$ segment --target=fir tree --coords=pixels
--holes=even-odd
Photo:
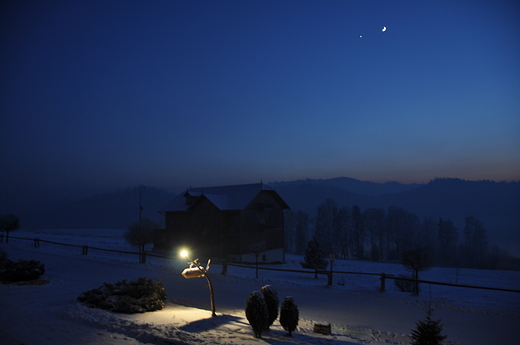
[[[246,303],[245,311],[246,317],[249,322],[253,328],[254,336],[260,339],[262,331],[268,327],[268,319],[269,317],[267,307],[262,293],[258,291],[253,291],[250,295]]]
[[[276,290],[270,285],[266,285],[261,288],[260,292],[263,294],[264,298],[267,308],[269,317],[267,326],[265,330],[269,330],[270,325],[271,326],[278,316],[278,309],[279,303],[278,294]]]
[[[308,268],[315,269],[316,272],[315,277],[317,280],[317,272],[319,269],[323,270],[327,268],[328,262],[325,258],[325,254],[321,249],[318,241],[316,237],[312,237],[314,238],[308,243],[305,253],[304,262],[301,262],[302,268]]]
[[[437,320],[432,320],[432,316],[433,310],[430,304],[427,314],[426,319],[416,322],[417,328],[411,331],[411,336],[413,340],[412,345],[438,345],[443,344],[443,341],[448,337],[441,334],[443,326],[441,323],[441,319]]]
[[[288,331],[288,336],[292,336],[292,332],[295,330],[299,320],[299,311],[297,306],[294,302],[293,297],[287,296],[284,300],[281,307],[280,316],[280,323],[284,329],[284,330]]]

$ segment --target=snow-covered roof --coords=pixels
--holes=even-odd
[[[187,211],[192,205],[187,205],[186,200],[187,197],[200,197],[202,195],[212,202],[215,206],[221,210],[238,210],[246,208],[249,203],[262,191],[269,191],[277,194],[274,189],[262,183],[258,183],[254,184],[248,184],[210,187],[190,188],[184,192],[179,194],[169,203],[165,207],[163,212],[170,211]],[[284,208],[288,209],[290,207],[280,198]]]

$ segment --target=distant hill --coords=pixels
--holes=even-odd
[[[307,182],[314,185],[320,185],[337,187],[351,193],[363,195],[370,195],[375,196],[384,194],[401,192],[420,186],[419,184],[403,184],[396,182],[377,183],[368,181],[361,181],[356,179],[345,177],[337,177],[339,178],[325,179],[315,179],[299,180],[291,182],[270,182],[269,185],[275,189],[279,186],[294,185],[301,185]]]
[[[287,182],[275,182],[269,183],[284,199],[289,205],[293,211],[301,210],[306,212],[313,218],[316,214],[316,207],[328,198],[333,198],[340,206],[349,206],[358,205],[362,210],[372,207],[386,209],[390,206],[398,206],[421,217],[451,219],[458,228],[461,236],[465,217],[474,216],[484,222],[490,242],[512,251],[516,255],[520,255],[520,182],[468,181],[459,179],[443,178],[438,178],[425,184],[376,183],[356,180],[348,178],[337,178],[328,180],[315,180],[311,179]]]
[[[139,221],[140,194],[143,209],[141,214],[142,218],[148,218],[162,225],[165,218],[158,213],[176,194],[153,187],[140,186],[98,195],[40,212],[31,212],[20,217],[24,228],[47,228],[51,229],[68,228],[104,228],[125,229],[134,222]]]

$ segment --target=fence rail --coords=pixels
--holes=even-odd
[[[268,267],[255,266],[222,262],[223,269],[222,274],[227,274],[227,266],[231,266],[235,267],[274,271],[298,273],[311,274],[320,274],[327,275],[329,279],[329,285],[332,285],[332,278],[333,274],[349,274],[356,275],[379,276],[381,283],[380,291],[385,293],[385,285],[386,279],[401,280],[427,284],[466,288],[489,290],[508,292],[520,293],[520,290],[478,286],[448,283],[423,280],[418,280],[411,278],[398,277],[393,274],[361,272],[348,271],[306,270],[283,269]],[[36,238],[17,237],[9,236],[10,239],[26,240],[33,241],[35,249],[40,247],[40,242],[59,245],[82,248],[82,255],[87,255],[89,250],[95,250],[125,254],[138,255],[140,263],[145,263],[148,256],[166,259],[171,259],[171,257],[162,255],[145,252],[134,252],[94,247],[86,245],[69,244]]]
[[[381,286],[380,291],[385,293],[385,280],[388,279],[409,281],[428,284],[437,285],[466,288],[489,290],[508,292],[520,293],[520,290],[490,287],[475,286],[471,285],[459,284],[422,280],[418,280],[411,278],[398,277],[392,274],[360,272],[315,270],[303,270],[281,269],[266,267],[258,267],[246,265],[234,264],[226,264],[230,266],[264,270],[289,272],[311,274],[320,274],[327,275],[331,282],[331,276],[336,273],[341,274],[367,275],[372,276],[379,276],[381,281]]]

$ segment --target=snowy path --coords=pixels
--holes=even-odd
[[[290,344],[299,343],[338,344],[383,343],[404,344],[408,342],[406,335],[424,315],[423,303],[427,303],[429,292],[425,291],[420,298],[390,291],[384,294],[376,292],[377,278],[363,288],[348,288],[336,285],[326,289],[324,277],[317,281],[311,277],[278,276],[261,270],[259,279],[254,278],[254,270],[230,267],[228,276],[220,276],[220,266],[214,266],[212,275],[219,318],[211,319],[207,310],[209,299],[204,279],[184,279],[179,273],[184,267],[184,262],[166,260],[141,264],[89,255],[83,256],[64,250],[59,254],[50,254],[45,248],[34,249],[27,243],[13,241],[2,247],[12,259],[36,259],[42,261],[47,269],[44,278],[50,279],[50,284],[42,286],[22,286],[0,285],[0,333],[5,344],[115,344],[166,343],[160,339],[176,339],[179,344],[205,343],[210,344],[228,343],[241,344]],[[436,308],[433,318],[442,318],[448,340],[455,343],[479,345],[490,344],[516,344],[520,336],[520,295],[513,293],[485,291],[479,293],[485,295],[472,303],[471,295],[476,292],[460,288],[459,295],[469,295],[459,303],[455,303],[456,294],[441,293],[432,287],[432,298]],[[100,286],[104,282],[114,282],[124,279],[134,279],[141,276],[163,280],[170,301],[164,311],[128,316],[87,308],[74,301],[81,292]],[[283,336],[284,332],[277,322],[262,341],[253,338],[250,328],[243,316],[243,307],[250,292],[267,284],[273,285],[278,291],[280,298],[291,294],[299,307],[301,320],[298,334],[292,340]],[[323,336],[312,333],[312,322],[333,323],[333,336]]]

